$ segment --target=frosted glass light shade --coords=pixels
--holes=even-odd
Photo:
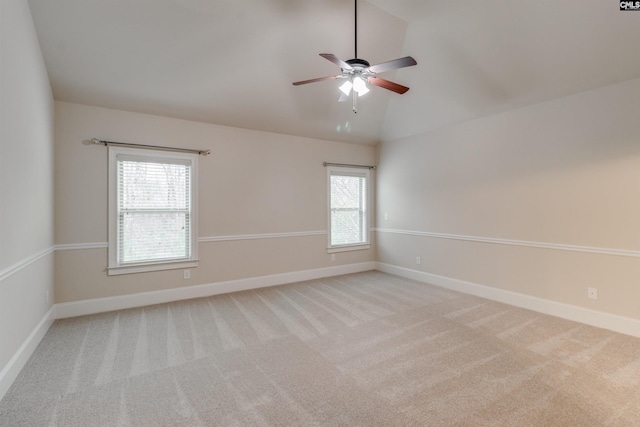
[[[352,84],[348,79],[344,84],[342,84],[339,88],[344,94],[348,96],[350,93],[353,85]]]
[[[357,76],[353,79],[353,88],[358,94],[360,96],[364,95],[370,91],[367,87],[366,83],[361,77]]]

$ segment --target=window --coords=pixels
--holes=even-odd
[[[108,274],[111,275],[197,266],[197,155],[109,147],[109,261]]]
[[[368,201],[368,194],[369,170],[334,167],[328,167],[329,187],[329,252],[348,250],[365,249],[369,248]]]

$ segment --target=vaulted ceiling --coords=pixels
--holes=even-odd
[[[291,82],[340,73],[339,68],[317,54],[330,52],[345,60],[354,57],[354,1],[348,0],[28,0],[56,100],[330,140],[372,144],[433,130],[441,127],[615,83],[640,77],[640,13],[620,11],[616,0],[358,0],[358,56],[375,64],[411,54],[418,62],[416,66],[385,73],[382,77],[412,88],[403,96],[375,87],[358,101],[358,114],[351,112],[351,102],[337,103],[339,81],[332,80],[294,87]]]

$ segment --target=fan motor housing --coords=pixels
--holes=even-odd
[[[346,62],[354,68],[358,69],[365,68],[369,68],[371,64],[367,61],[363,59],[353,58],[355,59],[350,59],[346,61],[344,62]]]

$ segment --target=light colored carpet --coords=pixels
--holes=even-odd
[[[56,321],[0,404],[0,425],[5,426],[419,426],[640,426],[640,339],[610,332],[378,272],[369,272],[269,288]]]

